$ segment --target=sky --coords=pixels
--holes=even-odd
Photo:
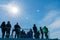
[[[7,21],[10,21],[12,26],[12,29],[16,23],[18,22],[22,29],[29,29],[33,27],[33,24],[36,24],[36,25],[39,30],[39,27],[44,27],[44,26],[47,26],[48,29],[49,29],[49,36],[50,36],[50,38],[59,38],[60,39],[60,0],[0,0],[0,24],[4,21],[7,23]],[[14,7],[18,8],[18,12],[15,14],[15,13],[11,12],[12,9],[14,8],[11,8],[9,9],[9,5],[12,5]],[[1,35],[1,33],[0,34]],[[15,11],[14,11],[15,12]],[[1,32],[1,31],[0,31]]]

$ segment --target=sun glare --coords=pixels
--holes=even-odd
[[[12,12],[14,14],[18,13],[18,8],[16,7],[11,7],[10,12]]]
[[[17,6],[13,5],[7,5],[7,10],[8,12],[13,14],[14,15],[18,13],[19,12],[19,8]]]

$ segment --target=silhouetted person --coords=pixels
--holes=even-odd
[[[39,31],[37,31],[34,36],[35,38],[39,38],[40,35]]]
[[[21,32],[21,38],[26,38],[27,37],[25,31],[23,29]]]
[[[37,32],[37,28],[35,23],[33,26],[33,30],[35,34]]]
[[[33,38],[33,32],[31,28],[29,32],[27,32],[27,38]]]
[[[37,38],[40,38],[40,34],[38,30],[37,33]]]
[[[48,28],[45,26],[44,25],[43,31],[45,35],[46,39],[48,39]]]
[[[5,22],[4,20],[1,25],[2,34],[2,38],[4,38],[6,30],[5,27],[6,27]]]
[[[40,26],[40,32],[42,40],[43,38],[43,30]]]
[[[6,32],[6,36],[8,39],[10,35],[11,25],[9,20],[6,25],[6,30],[7,28]]]
[[[21,28],[18,24],[18,22],[14,27],[15,35],[15,39],[16,37],[19,38],[20,36],[20,30]]]
[[[33,26],[34,37],[36,38],[37,28],[35,23]]]

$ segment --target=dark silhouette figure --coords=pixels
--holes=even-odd
[[[21,32],[21,38],[26,38],[27,37],[25,31],[23,29]]]
[[[37,32],[37,28],[35,23],[33,26],[33,30],[35,34]]]
[[[33,25],[34,37],[37,38],[38,38],[37,33],[37,29],[36,24]]]
[[[42,40],[43,38],[43,30],[40,26],[40,32]]]
[[[48,28],[45,26],[44,25],[43,31],[45,35],[46,39],[48,39]]]
[[[34,37],[37,38],[37,28],[35,23],[33,26]]]
[[[27,32],[27,38],[33,38],[33,32],[31,28],[29,32]]]
[[[9,20],[6,25],[6,36],[8,39],[10,35],[11,25]]]
[[[37,33],[37,38],[40,38],[40,34],[38,30]]]
[[[1,25],[2,34],[2,38],[4,38],[6,30],[5,27],[6,27],[5,22],[4,20]]]
[[[37,31],[34,36],[35,38],[39,38],[40,35],[39,31]]]
[[[40,32],[38,30],[35,23],[33,26],[33,32],[31,28],[27,33],[27,35],[23,29],[21,32],[21,28],[17,22],[14,26],[14,29],[12,31],[12,35],[11,36],[13,36],[13,32],[15,32],[15,38],[33,38],[33,35],[35,39],[36,38],[40,38],[40,34],[41,34],[41,36],[42,40],[45,35],[46,39],[50,38],[49,37],[48,33],[49,31],[47,27],[45,25],[42,30],[41,26],[40,28]],[[5,31],[6,33],[6,38],[9,38],[10,36],[11,25],[9,20],[6,25],[4,20],[1,25],[2,37],[3,39],[5,36]],[[34,35],[33,34],[34,31]]]
[[[21,28],[18,24],[18,23],[14,26],[14,30],[12,31],[15,31],[15,39],[16,37],[19,38],[20,36],[20,30]]]

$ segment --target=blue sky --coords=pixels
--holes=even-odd
[[[36,24],[38,29],[40,26],[42,27],[46,25],[48,28],[50,32],[49,32],[50,33],[50,38],[60,38],[60,35],[59,34],[60,34],[60,0],[0,0],[0,25],[2,23],[2,21],[5,21],[7,23],[7,21],[11,21],[12,27],[16,24],[17,21],[21,27],[21,28],[26,28],[26,29],[32,28],[33,27],[33,24]],[[17,13],[17,15],[15,15],[16,16],[12,15],[12,13],[8,13],[8,11],[6,10],[5,5],[7,5],[7,4],[13,4],[13,5],[18,6],[19,9],[19,13]],[[14,16],[14,17],[13,17]]]

